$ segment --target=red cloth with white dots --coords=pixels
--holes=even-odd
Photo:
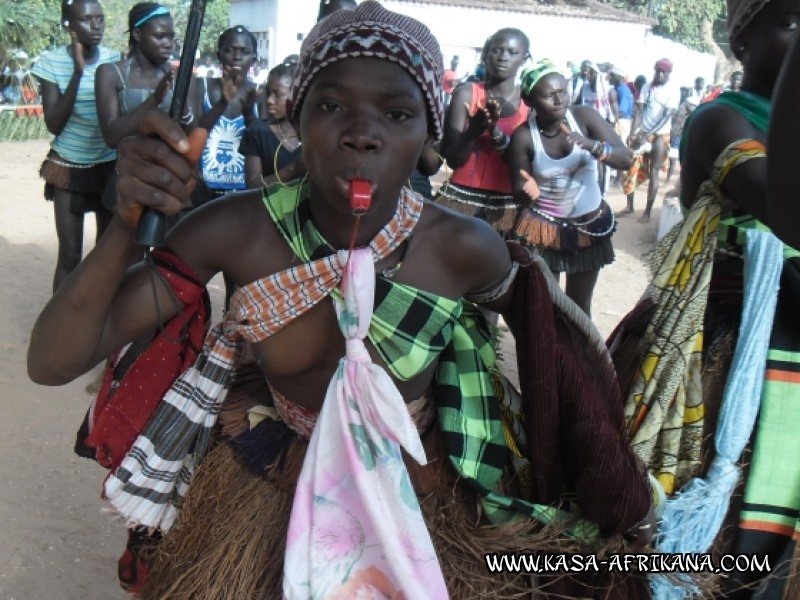
[[[169,284],[177,298],[186,306],[156,332],[153,341],[148,344],[123,375],[114,374],[124,353],[120,353],[106,369],[102,384],[89,417],[89,434],[83,443],[94,449],[96,462],[114,471],[123,459],[167,391],[182,372],[194,363],[202,346],[208,327],[210,304],[207,290],[197,279],[191,268],[175,255],[165,250],[155,250],[152,255],[152,265],[159,273],[161,279]],[[124,351],[133,351],[131,346]],[[156,280],[153,285],[161,285]]]

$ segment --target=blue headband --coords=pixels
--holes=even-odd
[[[133,28],[138,28],[151,19],[158,16],[170,16],[170,12],[168,8],[163,6],[158,6],[149,13],[134,23]]]

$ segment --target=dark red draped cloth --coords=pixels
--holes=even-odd
[[[552,303],[544,273],[534,264],[520,269],[515,285],[512,310],[505,317],[516,339],[517,356],[534,484],[534,502],[558,505],[567,493],[574,494],[584,517],[597,523],[603,536],[609,537],[621,533],[638,524],[647,514],[651,504],[650,488],[645,475],[628,442],[624,430],[623,402],[614,369],[604,348],[599,348]],[[623,577],[600,573],[557,579],[541,591],[580,597],[638,600],[651,597],[645,577],[636,574]]]
[[[159,274],[154,274],[154,285],[163,285],[162,277],[171,288],[177,300],[185,305],[181,311],[141,344],[134,343],[119,360],[130,365],[121,372],[117,364],[107,367],[101,388],[89,417],[89,432],[82,444],[94,450],[94,457],[97,462],[113,471],[120,463],[172,384],[182,372],[194,363],[202,347],[207,330],[210,308],[208,293],[189,267],[175,255],[165,250],[159,250],[152,253],[152,264]]]

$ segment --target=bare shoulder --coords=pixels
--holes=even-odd
[[[121,60],[103,63],[98,66],[96,72],[98,74],[103,74],[107,76],[109,74],[115,74],[121,69],[125,66],[126,59],[121,59]]]
[[[454,101],[471,103],[472,97],[473,85],[470,83],[463,83],[455,88],[452,94],[451,103]]]
[[[506,245],[496,231],[486,222],[476,218],[466,216],[447,208],[431,203],[426,203],[422,221],[423,231],[431,235],[425,235],[433,246],[433,250],[441,259],[443,264],[463,285],[462,293],[484,288],[499,280],[507,271],[510,261]]]
[[[531,125],[530,120],[525,120],[519,125],[515,128],[511,135],[511,139],[514,140],[516,137],[521,142],[526,142],[532,145]]]
[[[120,81],[117,71],[121,61],[119,62],[103,63],[97,67],[95,78],[101,84],[97,87],[101,90],[105,89],[112,83],[117,87],[119,87]]]
[[[698,108],[691,116],[685,134],[692,143],[686,145],[688,151],[694,146],[700,149],[714,151],[714,158],[728,145],[736,140],[748,138],[759,138],[763,136],[739,111],[732,107],[721,103],[709,103]]]
[[[168,245],[187,261],[201,275],[211,276],[222,270],[240,284],[251,281],[285,268],[292,261],[292,254],[272,221],[264,204],[260,189],[230,193],[191,212],[169,233]]]
[[[738,111],[732,107],[719,103],[712,102],[697,109],[690,117],[683,134],[686,140],[681,143],[684,150],[681,163],[681,202],[686,206],[691,206],[696,199],[696,194],[702,183],[710,177],[717,159],[726,147],[737,140],[746,139],[755,139],[764,140],[764,134],[755,127]]]
[[[460,133],[468,116],[467,106],[470,106],[472,102],[472,85],[463,84],[454,90],[449,106],[446,112],[445,119],[447,124],[446,131],[454,127]]]
[[[591,121],[595,115],[600,118],[599,113],[593,107],[581,105],[574,105],[569,107],[569,111],[572,115],[577,123],[582,126]]]
[[[100,78],[101,77],[107,77],[114,72],[114,67],[115,63],[102,63],[97,67],[96,72],[96,77]]]
[[[730,144],[741,139],[760,139],[764,136],[738,111],[732,107],[716,103],[700,106],[690,117],[684,132],[686,139],[682,144],[685,152],[682,158],[682,168],[699,169],[706,174],[710,173],[714,163],[722,151]]]

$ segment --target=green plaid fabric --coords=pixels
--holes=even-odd
[[[769,227],[749,214],[739,210],[734,210],[726,216],[721,217],[720,221],[718,237],[720,247],[736,251],[741,253],[746,246],[747,230],[750,229],[771,232]],[[784,243],[784,260],[788,260],[792,258],[800,257],[800,252]]]
[[[502,477],[511,464],[511,455],[505,438],[504,425],[492,378],[500,376],[493,342],[495,333],[474,305],[441,297],[379,276],[376,282],[375,308],[368,337],[394,376],[407,381],[438,358],[434,390],[440,424],[452,463],[464,482],[482,498],[485,513],[490,522],[498,523],[526,517],[548,524],[556,520],[568,522],[575,537],[593,539],[600,535],[596,524],[580,519],[550,506],[534,504],[521,499],[505,496],[497,492]],[[297,256],[303,260],[319,259],[336,251],[322,238],[311,220],[307,186],[291,189],[275,185],[265,189],[264,200],[280,232]]]
[[[461,302],[428,293],[378,277],[376,285],[374,313],[368,336],[393,376],[401,380],[408,380],[429,366],[450,343],[456,322],[462,310]],[[314,226],[310,215],[307,186],[295,190],[272,185],[266,192],[265,201],[280,232],[297,256],[304,261],[319,259],[335,252]]]

